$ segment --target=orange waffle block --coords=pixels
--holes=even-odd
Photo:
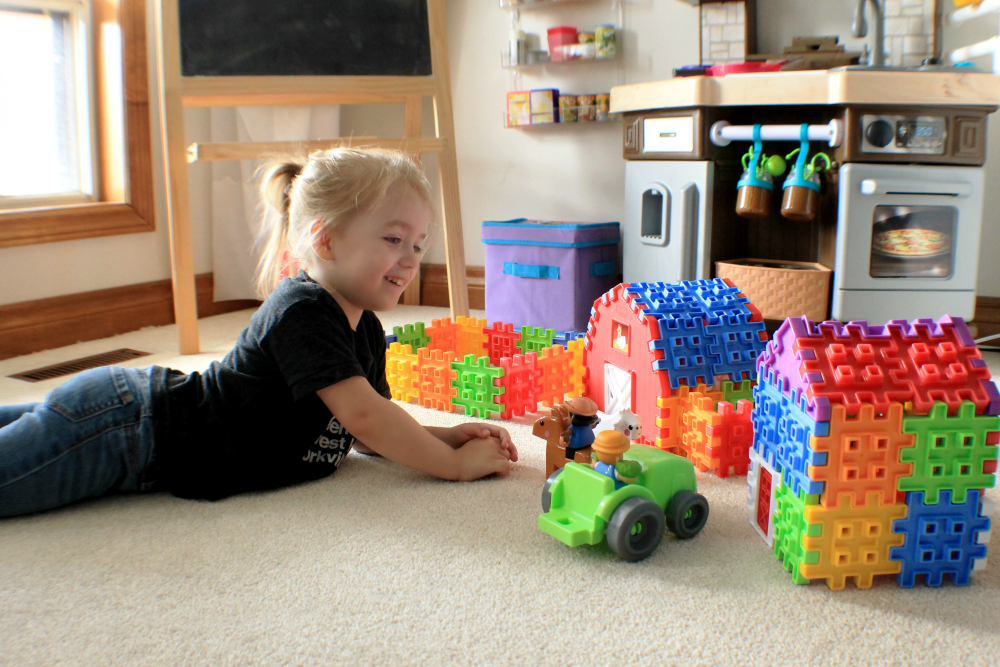
[[[456,331],[456,359],[464,359],[469,353],[477,357],[486,355],[486,343],[487,337],[482,331],[488,325],[485,319],[468,318],[464,316],[460,316],[455,319]]]
[[[698,470],[704,472],[713,468],[717,461],[713,462],[706,450],[711,447],[716,446],[720,443],[709,434],[709,429],[721,422],[721,417],[713,409],[714,402],[711,398],[699,392],[690,392],[687,398],[686,408],[681,415],[682,431],[680,438],[682,453],[693,462]]]
[[[432,349],[448,352],[457,353],[458,343],[458,336],[459,326],[449,318],[434,319],[431,326],[425,328],[425,333],[430,339],[430,343],[426,346]]]
[[[572,389],[574,365],[573,367],[574,356],[571,352],[567,352],[560,344],[540,350],[538,357],[538,367],[541,372],[539,376],[539,387],[537,393],[537,399],[544,407],[550,407],[562,402]]]
[[[410,345],[402,345],[393,342],[386,351],[386,374],[391,393],[393,399],[405,402],[418,403],[420,394],[419,383],[418,356],[412,353]]]
[[[894,520],[906,518],[906,504],[897,504],[884,507],[875,503],[855,508],[842,494],[838,505],[829,507],[818,504],[804,506],[803,517],[809,528],[800,541],[808,559],[799,565],[799,574],[807,579],[824,579],[831,590],[843,590],[847,578],[853,577],[859,589],[871,588],[874,576],[900,573],[902,563],[890,559],[889,549],[903,544],[904,535],[892,532]],[[817,556],[809,556],[812,551]]]
[[[718,477],[727,477],[733,472],[742,475],[747,474],[749,465],[749,450],[752,444],[753,430],[751,419],[752,402],[744,400],[739,401],[739,409],[735,411],[731,403],[717,400],[718,391],[711,391],[706,394],[695,391],[688,394],[681,417],[681,453],[691,460],[700,472],[715,471]]]
[[[835,507],[842,501],[858,507],[873,503],[884,506],[905,502],[905,494],[898,490],[898,480],[913,473],[913,464],[900,462],[900,450],[914,447],[914,435],[903,433],[903,405],[891,402],[887,415],[875,415],[873,404],[862,405],[858,415],[848,416],[844,405],[832,405],[828,436],[810,437],[810,448],[817,452],[826,454],[826,465],[808,466],[808,474],[811,479],[822,482],[821,503],[824,507]]]
[[[718,422],[709,427],[709,433],[716,444],[706,447],[706,454],[713,462],[712,467],[718,476],[724,478],[733,473],[741,475],[747,474],[749,466],[749,453],[753,440],[753,425],[751,419],[753,404],[750,400],[740,399],[735,409],[730,401],[717,401],[714,412],[718,415]]]
[[[583,395],[586,386],[585,384],[587,369],[584,360],[585,338],[579,338],[568,342],[566,349],[567,353],[572,353],[571,374],[569,388],[566,394],[566,398],[572,398]]]
[[[657,437],[654,444],[659,448],[676,454],[685,455],[681,435],[685,428],[684,421],[684,413],[690,409],[690,400],[691,388],[682,385],[670,395],[657,397],[656,404],[661,414],[655,418],[655,424],[661,435]],[[714,402],[722,399],[722,391],[710,390],[705,384],[698,384],[693,393],[711,398]],[[670,387],[664,387],[664,393],[671,393]]]
[[[453,388],[451,382],[457,378],[457,373],[450,367],[455,358],[454,352],[446,352],[436,349],[421,348],[418,353],[419,391],[419,405],[447,412],[455,411],[451,398],[457,395],[457,389]]]

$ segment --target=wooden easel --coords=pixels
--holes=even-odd
[[[452,317],[469,314],[452,106],[446,30],[445,0],[427,0],[432,75],[426,76],[265,76],[181,77],[178,0],[155,0],[160,116],[166,185],[175,319],[178,326],[181,354],[197,354],[199,346],[187,169],[188,153],[184,136],[183,107],[347,104],[402,104],[405,108],[404,138],[365,142],[402,149],[413,154],[438,153],[447,272]],[[196,160],[257,158],[265,150],[274,150],[274,143],[265,149],[259,144],[202,144],[191,148]],[[434,102],[436,138],[421,138],[423,97],[430,96]],[[404,293],[404,303],[419,304],[419,275]],[[302,141],[282,146],[302,146]],[[330,145],[347,140],[333,139]]]

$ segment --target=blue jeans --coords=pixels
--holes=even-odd
[[[0,407],[0,517],[33,513],[112,493],[156,490],[157,481],[153,464],[154,430],[149,369],[103,367],[84,371],[50,393],[42,403]]]

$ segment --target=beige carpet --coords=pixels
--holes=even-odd
[[[639,564],[622,563],[604,546],[571,549],[540,532],[536,526],[543,475],[543,442],[530,434],[530,417],[507,425],[523,457],[510,477],[463,484],[432,480],[376,458],[351,454],[334,477],[298,487],[206,504],[157,495],[105,499],[31,517],[0,521],[0,665],[418,665],[777,665],[977,665],[1000,664],[1000,561],[997,557],[966,586],[899,588],[892,577],[877,581],[873,589],[830,592],[823,583],[797,587],[747,522],[745,479],[699,475],[699,488],[712,505],[708,525],[694,541],[679,542],[669,535],[653,557]],[[177,358],[175,328],[164,327],[1,362],[0,401],[39,400],[57,381],[34,386],[4,377],[12,373],[124,346],[157,352],[133,365],[164,364],[196,370],[224,354],[250,315],[246,311],[200,321],[204,355]],[[386,326],[448,315],[444,309],[402,307],[382,317]],[[409,406],[411,413],[424,424],[449,425],[465,418]]]

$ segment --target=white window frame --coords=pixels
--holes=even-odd
[[[80,180],[81,190],[74,192],[58,193],[36,196],[0,196],[0,210],[29,209],[87,203],[98,201],[98,185],[99,180],[97,146],[95,67],[95,46],[93,42],[93,12],[91,0],[0,0],[0,7],[14,9],[19,8],[67,13],[70,17],[74,66],[74,99]]]

